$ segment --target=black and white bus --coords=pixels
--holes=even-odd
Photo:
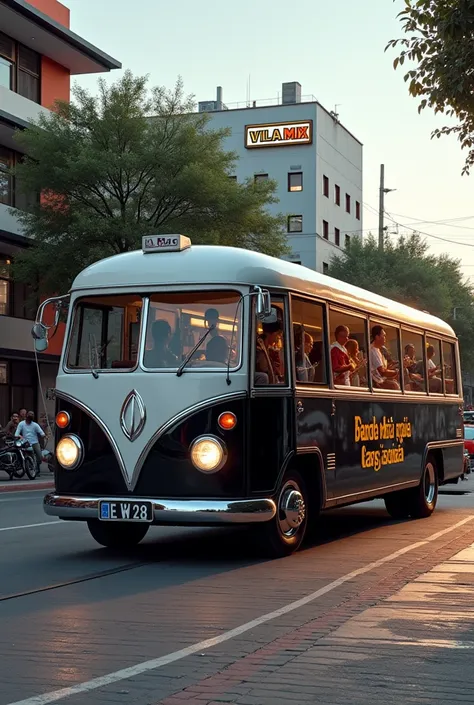
[[[172,235],[144,238],[142,249],[101,260],[78,274],[67,296],[49,300],[40,307],[33,333],[38,351],[46,348],[48,331],[42,320],[45,307],[68,308],[67,328],[56,386],[56,431],[55,490],[44,498],[45,513],[67,520],[86,521],[94,540],[109,548],[141,542],[151,525],[190,525],[247,524],[268,555],[287,555],[299,547],[308,528],[325,509],[383,497],[390,516],[400,518],[427,518],[436,507],[439,485],[457,481],[463,471],[463,425],[458,342],[450,326],[435,317],[297,265],[243,249],[212,246],[192,246],[188,238]]]

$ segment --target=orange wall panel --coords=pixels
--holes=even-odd
[[[61,354],[65,331],[65,323],[58,323],[57,329],[51,328],[48,333],[49,344],[47,349],[43,354],[55,355],[59,356]],[[53,306],[47,306],[44,312],[43,320],[46,325],[51,326],[54,322],[54,316],[55,314]],[[46,297],[42,297],[40,301],[44,301]]]
[[[51,109],[54,105],[55,100],[70,101],[70,74],[69,70],[47,57],[43,56],[41,70],[41,105],[47,108]]]
[[[57,22],[68,28],[70,27],[70,9],[55,0],[28,0],[28,3]]]

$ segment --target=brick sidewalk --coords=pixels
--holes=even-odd
[[[236,662],[160,701],[161,705],[215,705],[225,703],[240,705],[286,705],[293,703],[315,703],[319,705],[368,705],[443,704],[474,703],[474,533],[472,527],[461,535],[431,547],[432,551],[406,562],[396,570],[391,569],[315,619],[240,658]],[[224,654],[214,653],[216,665]],[[246,642],[239,640],[243,649]]]

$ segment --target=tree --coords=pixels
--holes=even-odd
[[[429,254],[428,245],[417,232],[393,242],[387,237],[383,251],[379,249],[377,240],[371,234],[362,240],[358,238],[352,239],[342,256],[333,258],[330,264],[329,274],[334,277],[421,310],[427,311],[451,324],[459,337],[463,366],[467,369],[474,369],[474,350],[472,346],[472,331],[474,327],[474,293],[470,285],[464,281],[460,267],[460,262],[446,255],[437,256]]]
[[[249,180],[241,185],[231,178],[237,157],[223,149],[223,140],[229,131],[209,129],[207,115],[193,113],[193,98],[184,96],[181,79],[171,91],[161,88],[147,89],[147,79],[126,72],[123,78],[110,86],[99,80],[97,96],[75,86],[72,103],[58,102],[55,110],[30,128],[17,134],[17,139],[27,156],[16,172],[20,188],[26,193],[42,193],[41,201],[18,216],[32,245],[17,257],[13,275],[26,283],[40,279],[41,293],[67,290],[76,274],[84,267],[104,257],[139,248],[143,234],[179,232],[189,235],[195,244],[222,244],[257,250],[276,256],[288,252],[280,216],[272,216],[265,207],[276,202],[274,181]]]
[[[474,162],[474,103],[472,86],[474,67],[474,0],[404,0],[405,8],[398,14],[406,37],[389,41],[387,48],[402,47],[399,56],[394,59],[394,68],[404,65],[406,59],[418,65],[406,73],[403,79],[408,82],[409,94],[420,99],[419,112],[428,107],[434,109],[434,113],[443,113],[448,117],[456,119],[456,124],[433,130],[432,137],[452,134],[457,135],[462,147],[469,151],[462,174],[468,174]]]

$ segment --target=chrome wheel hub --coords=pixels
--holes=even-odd
[[[283,488],[280,495],[278,517],[281,533],[287,537],[295,535],[306,517],[306,508],[304,498],[296,482],[290,480]]]
[[[430,504],[434,501],[436,489],[436,482],[435,469],[432,463],[427,463],[425,470],[424,483],[425,498],[428,504]]]

